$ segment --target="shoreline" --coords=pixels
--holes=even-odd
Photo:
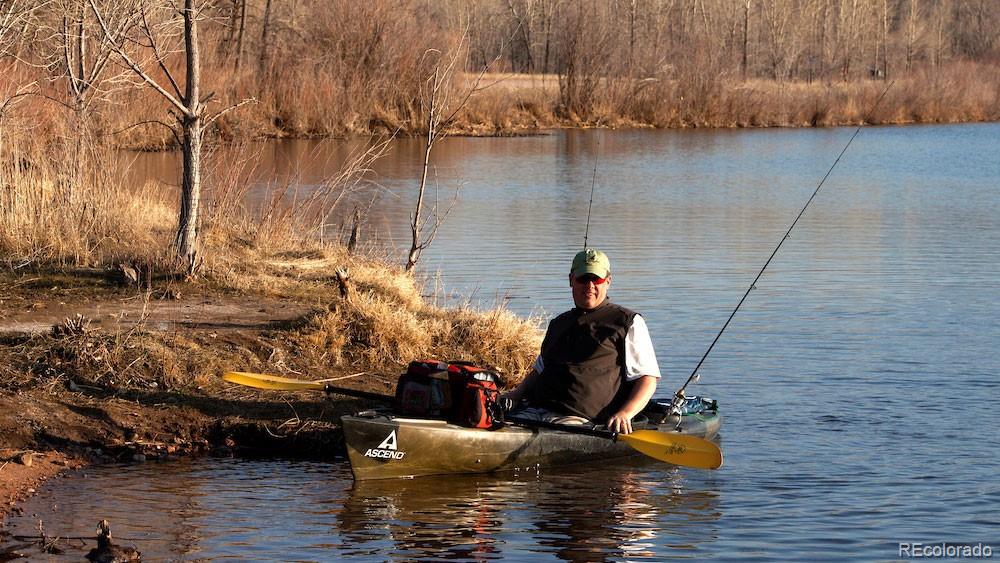
[[[118,398],[94,400],[88,389],[41,391],[35,390],[19,394],[15,399],[0,396],[0,409],[10,412],[19,407],[29,426],[41,426],[41,439],[18,436],[27,447],[11,448],[6,444],[0,447],[0,532],[5,528],[7,516],[21,513],[21,504],[36,493],[48,481],[66,471],[110,463],[145,463],[203,456],[243,457],[268,456],[321,460],[333,458],[344,451],[339,416],[361,409],[359,401],[325,401],[320,397],[302,397],[292,408],[308,418],[290,419],[287,405],[268,405],[245,415],[235,414],[225,407],[192,409],[190,404],[206,400],[193,394],[180,397],[177,405],[165,406],[159,397],[146,399]],[[0,426],[9,437],[8,419],[4,416]],[[251,402],[267,402],[262,392],[260,400]]]
[[[416,357],[465,358],[508,374],[515,385],[531,361],[540,340],[536,324],[507,312],[444,309],[425,302],[412,276],[392,265],[346,253],[335,245],[290,255],[279,247],[251,260],[252,272],[228,270],[220,263],[200,278],[178,283],[172,277],[160,278],[145,290],[124,284],[110,271],[58,266],[0,273],[0,524],[46,481],[66,470],[104,463],[139,463],[193,456],[270,456],[323,460],[345,453],[339,417],[376,406],[374,401],[309,392],[262,391],[225,382],[220,375],[231,370],[279,374],[306,380],[340,377],[345,387],[390,396],[407,360]],[[349,296],[337,289],[335,273],[342,265],[351,269]],[[19,464],[22,452],[38,452]]]
[[[20,514],[22,510],[20,504],[35,494],[44,483],[68,470],[79,469],[89,464],[84,459],[55,450],[41,451],[32,451],[0,449],[0,477],[0,532],[6,527],[6,519],[9,514]],[[23,461],[22,455],[27,455],[31,461]]]
[[[942,120],[938,119],[917,120],[905,118],[865,120],[861,117],[821,123],[800,122],[772,123],[735,123],[727,125],[710,125],[689,124],[662,126],[642,122],[622,121],[584,123],[569,121],[536,127],[513,127],[494,129],[485,124],[458,129],[447,134],[445,138],[480,138],[484,139],[538,137],[571,130],[583,131],[598,130],[618,131],[637,130],[687,131],[694,130],[715,130],[722,131],[745,130],[827,128],[849,127],[922,126],[1000,123],[1000,115],[991,118]],[[291,141],[349,141],[375,136],[380,132],[358,131],[322,134],[293,134],[273,133],[235,139],[223,139],[217,137],[213,140],[221,146],[236,146],[243,142],[260,143]],[[123,144],[116,146],[118,150],[140,153],[176,152],[180,150],[179,145],[158,143]],[[419,131],[402,131],[395,138],[420,138],[426,133]],[[380,133],[390,134],[387,130]]]

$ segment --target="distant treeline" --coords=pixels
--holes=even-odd
[[[565,73],[575,71],[599,74],[670,78],[686,67],[748,79],[767,79],[779,81],[847,80],[902,75],[920,67],[934,67],[954,60],[997,61],[1000,47],[1000,3],[989,0],[614,0],[603,1],[547,0],[490,0],[475,2],[455,2],[449,12],[464,12],[473,40],[473,63],[487,63],[500,43],[511,42],[505,58],[512,70],[519,72]]]
[[[202,91],[221,109],[245,99],[255,100],[215,121],[208,133],[226,139],[266,136],[323,136],[386,131],[421,132],[428,77],[438,60],[428,53],[458,53],[467,75],[453,75],[457,100],[477,72],[518,73],[518,78],[476,91],[452,122],[454,128],[489,134],[565,124],[688,126],[820,125],[857,122],[885,79],[901,80],[875,119],[879,122],[997,120],[1000,55],[1000,3],[993,0],[365,0],[199,0]],[[143,35],[133,35],[131,46],[156,78],[165,78],[158,65],[183,77],[184,51],[177,3],[172,0],[6,0],[0,6],[0,128],[26,127],[49,136],[72,136],[84,120],[87,130],[120,146],[159,147],[177,142],[162,122],[171,124],[163,98],[150,90],[107,45],[106,33],[125,35],[143,17],[160,34],[158,51],[144,50]],[[549,77],[535,84],[524,76]]]
[[[325,228],[324,219],[387,145],[360,155],[308,199],[287,202],[297,191],[282,188],[263,212],[243,205],[255,159],[248,143],[239,159],[227,161],[213,156],[212,144],[258,138],[429,133],[426,155],[442,131],[491,135],[556,126],[748,127],[852,124],[862,122],[888,84],[896,84],[868,120],[874,123],[1000,120],[1000,1],[985,0],[0,0],[0,260],[17,269],[31,263],[116,264],[120,261],[169,262],[173,269],[195,274],[206,258],[231,256],[240,245],[270,245]],[[179,203],[174,189],[158,185],[132,186],[120,171],[128,162],[118,148],[183,148]]]

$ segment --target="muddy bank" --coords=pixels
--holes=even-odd
[[[0,519],[49,478],[64,470],[96,463],[140,463],[192,455],[255,455],[332,457],[343,449],[338,422],[340,415],[371,406],[362,401],[304,393],[266,393],[221,382],[217,376],[226,369],[289,368],[285,361],[297,332],[316,308],[315,303],[238,294],[190,284],[164,298],[152,298],[81,275],[71,281],[51,275],[25,277],[0,297]],[[364,389],[385,392],[391,379],[368,373],[352,382]]]
[[[0,450],[0,528],[4,527],[3,518],[8,512],[16,512],[20,510],[17,504],[35,492],[44,481],[65,470],[79,467],[86,463],[81,459],[56,450],[45,451],[23,450],[4,448]]]
[[[329,247],[299,261],[255,260],[252,274],[227,272],[184,281],[164,279],[139,290],[99,270],[0,272],[0,454],[0,514],[5,514],[42,482],[63,469],[97,463],[140,463],[193,455],[255,456],[327,458],[344,453],[338,418],[376,405],[370,401],[304,392],[261,391],[224,382],[219,375],[230,370],[278,374],[307,380],[337,378],[338,386],[390,396],[403,365],[417,356],[468,359],[510,375],[507,383],[516,384],[537,351],[540,336],[534,323],[502,311],[445,310],[425,302],[410,276],[394,267],[344,255]],[[332,275],[339,264],[351,265],[350,291],[342,291]],[[27,464],[16,456],[31,452]]]
[[[250,456],[259,455],[291,457],[328,458],[344,451],[338,421],[342,414],[365,408],[368,404],[353,400],[328,400],[313,396],[294,397],[281,393],[281,399],[263,396],[240,399],[208,392],[129,392],[113,394],[93,389],[54,388],[23,389],[0,397],[0,461],[0,516],[17,508],[17,502],[32,494],[43,481],[64,470],[96,463],[141,463],[193,455]]]
[[[197,285],[176,283],[160,283],[149,289],[117,283],[113,272],[93,269],[75,271],[70,274],[43,273],[20,276],[0,276],[0,334],[43,334],[51,331],[52,327],[83,316],[91,328],[108,330],[140,328],[155,331],[169,331],[181,329],[201,329],[215,331],[280,329],[307,314],[315,305],[282,298],[232,293]]]

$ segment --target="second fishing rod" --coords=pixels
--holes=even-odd
[[[758,282],[811,203],[839,163],[866,123],[870,121],[872,115],[895,82],[890,82],[881,93],[818,184],[761,268],[694,368],[685,382],[675,393],[671,403],[671,411],[675,414],[679,414],[685,398],[685,391],[689,385],[699,380],[699,371],[719,340]],[[583,247],[587,248],[590,221],[596,184],[596,177],[599,158],[599,145],[595,158],[591,191]]]
[[[691,384],[699,380],[699,371],[716,344],[748,297],[784,243],[790,236],[792,231],[805,212],[862,129],[865,124],[869,122],[872,115],[894,83],[890,82],[881,93],[818,184],[793,221],[746,290],[742,297],[694,368],[685,382],[676,392],[671,404],[671,412],[679,414],[685,398],[685,390]]]

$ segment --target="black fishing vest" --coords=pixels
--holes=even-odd
[[[603,304],[591,311],[575,308],[554,318],[549,324],[541,349],[543,369],[539,380],[530,393],[529,402],[555,412],[583,416],[597,423],[604,423],[627,399],[625,355],[625,339],[636,313],[606,300]]]

